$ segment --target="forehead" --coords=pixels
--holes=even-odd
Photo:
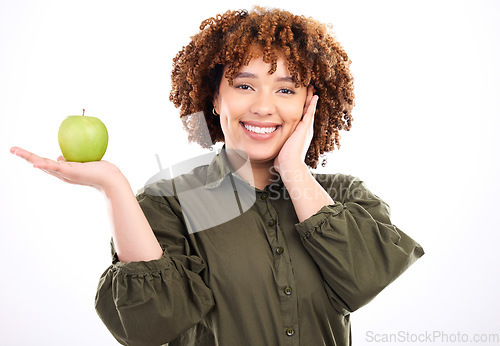
[[[265,67],[264,73],[271,75],[275,75],[279,77],[290,77],[297,87],[301,84],[301,77],[295,64],[287,59],[283,51],[280,47],[275,47],[268,51],[264,52],[264,47],[256,43],[253,43],[237,57],[232,61],[227,62],[224,66],[223,71],[223,77],[227,79],[231,86],[234,78],[242,72],[248,71],[254,68],[256,63],[259,62]]]
[[[274,74],[272,73],[278,72],[281,74],[289,74],[288,67],[288,62],[285,55],[282,51],[277,49],[273,50],[266,55],[261,47],[256,45],[252,45],[242,57],[241,64],[239,68],[235,70],[233,76],[240,75],[242,71],[261,68],[267,68],[269,74]],[[226,67],[229,67],[229,63]]]
[[[267,54],[265,54],[265,48],[255,43],[251,44],[244,55],[244,60],[247,60],[257,58],[261,58],[265,57],[269,59],[269,60],[273,57],[280,59],[286,60],[285,54],[284,54],[282,49],[278,47],[274,47],[269,50],[266,50]]]
[[[294,82],[287,67],[285,59],[280,56],[276,62],[276,66],[274,69],[272,64],[264,61],[262,56],[256,58],[252,58],[247,65],[242,66],[236,73],[233,78],[247,78],[254,79],[263,77],[264,78],[271,77],[276,80],[282,82]]]

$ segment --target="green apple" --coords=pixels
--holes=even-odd
[[[68,116],[61,124],[59,128],[58,137],[59,146],[66,161],[80,162],[100,161],[106,151],[108,142],[108,133],[106,127],[102,121],[95,117],[84,116],[85,110],[83,110],[82,116]]]

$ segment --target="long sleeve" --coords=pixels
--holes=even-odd
[[[331,303],[341,314],[351,312],[366,304],[425,253],[421,246],[391,223],[388,205],[368,190],[363,182],[352,177],[343,176],[328,180],[323,178],[322,184],[335,201],[335,205],[325,206],[316,214],[296,226],[304,246],[319,268],[324,278]]]
[[[113,249],[113,263],[101,276],[96,297],[95,306],[100,317],[117,340],[123,345],[159,345],[172,341],[185,331],[197,324],[215,306],[212,292],[203,281],[199,274],[206,268],[205,262],[193,250],[185,236],[185,227],[182,221],[182,213],[174,198],[143,193],[136,196],[164,251],[163,257],[155,261],[126,263],[119,262]]]

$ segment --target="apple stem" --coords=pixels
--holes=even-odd
[[[83,111],[82,116],[84,116],[85,110],[84,108]]]

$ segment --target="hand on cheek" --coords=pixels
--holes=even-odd
[[[303,116],[292,134],[284,144],[274,163],[276,170],[280,173],[284,171],[298,169],[305,166],[304,160],[313,136],[314,115],[319,97],[313,94],[314,88],[309,85],[305,103]]]

